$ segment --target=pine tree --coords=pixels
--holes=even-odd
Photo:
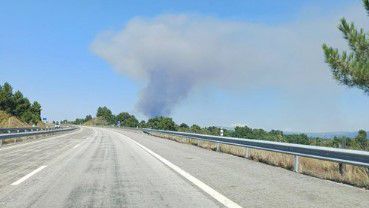
[[[349,52],[344,51],[340,52],[336,49],[323,44],[323,49],[325,54],[325,58],[326,62],[330,65],[332,73],[335,79],[341,83],[350,87],[356,87],[363,90],[364,92],[369,94],[369,41],[368,34],[363,31],[362,27],[359,31],[353,23],[348,23],[345,18],[342,18],[338,28],[343,34],[345,39],[348,41],[349,47],[351,51]],[[364,6],[369,16],[369,0],[363,0]]]
[[[362,149],[366,149],[368,142],[367,138],[367,134],[366,131],[362,130],[360,130],[354,140],[360,147]]]
[[[5,85],[0,85],[0,111],[3,111],[11,115],[15,116],[19,118],[23,121],[30,124],[37,124],[41,119],[41,105],[37,102],[35,102],[31,105],[30,101],[25,97],[23,95],[20,91],[15,91],[17,92],[13,93],[13,89],[11,85],[7,82],[3,84]]]
[[[15,107],[15,103],[13,93],[13,89],[11,85],[9,83],[5,82],[3,86],[0,86],[0,110],[4,111],[9,114],[12,114]]]

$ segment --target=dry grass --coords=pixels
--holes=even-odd
[[[26,142],[32,140],[43,139],[51,135],[54,135],[58,133],[48,133],[46,134],[42,134],[27,136],[15,138],[10,138],[2,140],[2,143],[3,145],[17,143],[22,142]]]
[[[17,118],[8,114],[3,111],[0,111],[0,128],[7,128],[24,127],[30,127],[29,125],[21,121]]]
[[[319,178],[330,180],[368,189],[369,189],[369,168],[361,167],[350,165],[345,165],[345,171],[342,175],[339,170],[339,164],[335,162],[325,161],[316,159],[300,157],[300,165],[299,169],[301,173]],[[248,156],[248,159],[265,163],[271,165],[281,167],[286,169],[293,170],[293,156],[291,155],[260,150],[252,149],[248,148],[248,154],[246,148],[232,145],[220,144],[220,150],[221,152],[241,157],[245,157]],[[153,133],[153,135],[168,139],[201,147],[207,149],[215,151],[217,147],[216,143],[199,140],[192,138],[185,138],[183,137],[164,134]]]
[[[335,162],[325,161],[315,159],[307,158],[301,158],[301,172],[304,174],[314,176],[316,177],[330,180],[335,181],[369,189],[369,170],[368,168],[350,165],[345,165],[345,172],[341,175],[339,171],[339,164]]]
[[[94,118],[84,123],[84,125],[89,126],[108,126],[108,122],[101,117],[98,117]]]
[[[0,111],[0,128],[21,128],[30,127],[32,126],[22,121],[18,118],[14,116],[10,115],[3,111]],[[46,124],[41,121],[39,121],[36,126],[43,128],[46,127]],[[53,126],[52,124],[51,126]]]
[[[14,143],[26,141],[25,140],[24,138],[12,138],[10,139],[6,139],[2,141],[3,143],[1,144],[5,144],[3,145],[8,144]]]

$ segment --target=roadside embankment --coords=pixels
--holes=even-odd
[[[344,171],[340,170],[339,163],[309,158],[301,157],[299,169],[300,173],[311,176],[360,187],[369,189],[369,168],[361,167],[350,165],[344,165],[343,167]],[[286,169],[293,170],[293,156],[286,154],[254,149],[247,148],[232,145],[220,144],[218,150],[220,152],[226,153],[256,161],[262,162],[271,165],[281,167]],[[182,143],[189,144],[214,151],[217,151],[217,144],[213,142],[204,141],[194,138],[190,138],[160,133],[153,133],[152,131],[151,135],[171,140]]]

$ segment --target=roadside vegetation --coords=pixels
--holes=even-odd
[[[315,159],[302,157],[300,159],[299,172],[303,174],[315,177],[338,182],[369,189],[369,168],[350,165],[344,165],[344,169],[343,173],[340,169],[339,163]],[[229,145],[225,144],[221,144],[219,150],[220,152],[246,158],[255,161],[260,162],[290,170],[293,170],[294,159],[292,155],[261,150],[253,149],[250,148],[247,153],[246,148],[238,146]],[[217,149],[217,144],[213,142],[205,141],[194,138],[190,138],[160,133],[149,133],[155,136],[171,140],[178,142],[192,145],[214,151]]]
[[[32,104],[27,97],[24,97],[22,93],[18,91],[13,92],[13,87],[7,82],[0,86],[0,127],[23,127],[29,125],[42,125],[41,118],[41,105],[35,100]]]
[[[27,124],[16,117],[8,114],[3,111],[0,111],[0,128],[15,128],[28,127],[31,125]]]
[[[330,138],[330,139],[318,137],[309,137],[305,134],[302,133],[298,134],[287,134],[280,130],[275,130],[267,131],[263,129],[255,128],[254,129],[247,126],[237,126],[233,129],[222,129],[224,136],[261,140],[310,145],[321,146],[362,150],[369,150],[369,143],[367,137],[367,132],[363,130],[359,130],[357,136],[353,138],[345,137],[345,136]],[[88,115],[84,118],[79,118],[72,122],[72,123],[80,125],[80,124],[89,125],[110,125],[135,128],[148,128],[166,130],[187,132],[220,136],[221,128],[216,126],[202,127],[196,124],[189,125],[185,123],[178,124],[174,122],[172,118],[162,116],[151,118],[146,121],[144,120],[140,121],[133,115],[126,112],[122,112],[115,116],[110,109],[105,106],[97,108],[96,118],[94,118],[90,115]]]

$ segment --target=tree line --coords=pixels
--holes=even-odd
[[[22,121],[29,124],[37,124],[41,119],[41,105],[35,100],[32,104],[28,98],[24,97],[22,93],[18,91],[13,92],[13,87],[8,83],[6,82],[2,85],[0,85],[0,110],[18,118]]]
[[[363,150],[369,150],[369,144],[366,131],[360,130],[355,138],[344,137],[335,137],[331,139],[316,137],[310,137],[306,134],[301,133],[299,134],[287,134],[280,130],[274,130],[268,131],[258,128],[251,128],[247,126],[238,126],[233,129],[223,129],[223,135],[233,137],[281,142],[300,144],[322,146],[345,148]],[[134,115],[124,112],[114,115],[110,109],[105,106],[97,108],[96,116],[106,120],[108,125],[116,125],[119,123],[121,127],[148,128],[166,130],[187,132],[212,135],[220,135],[221,128],[216,126],[202,127],[196,124],[189,125],[185,123],[177,124],[169,117],[160,116],[148,119],[147,121],[143,120],[139,121]],[[84,118],[77,119],[72,123],[77,124],[82,124],[94,118],[90,115],[88,115]]]
[[[101,107],[98,107],[96,114],[96,117],[103,119],[106,123],[108,125],[117,125],[118,121],[120,125],[120,126],[129,127],[136,127],[140,126],[141,127],[140,123],[137,118],[133,115],[132,115],[127,112],[122,112],[116,115],[114,115],[110,109],[105,106]],[[92,115],[88,115],[84,118],[79,118],[75,119],[72,123],[75,124],[80,125],[78,124],[83,124],[93,119]],[[67,121],[65,120],[61,123],[66,123]]]

